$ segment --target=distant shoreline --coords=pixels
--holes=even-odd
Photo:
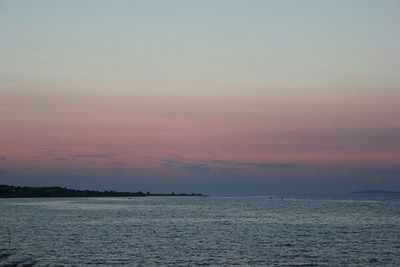
[[[129,192],[107,191],[83,190],[79,190],[71,189],[64,187],[36,187],[20,186],[0,185],[0,198],[36,198],[77,197],[136,197],[159,196],[205,196],[200,193],[178,193],[160,194],[140,191],[136,192]]]
[[[398,191],[381,190],[365,190],[361,191],[358,191],[350,192],[350,194],[400,194],[400,192]]]

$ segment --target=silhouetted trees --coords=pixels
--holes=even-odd
[[[141,191],[135,192],[118,192],[113,190],[109,191],[103,191],[81,190],[70,189],[63,187],[25,187],[4,185],[0,185],[0,198],[17,198],[44,197],[134,197],[157,196],[202,196],[202,194],[187,194],[183,193],[179,194],[175,194],[173,191],[172,194],[152,194],[149,192],[145,193]]]

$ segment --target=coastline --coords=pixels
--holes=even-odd
[[[200,193],[156,193],[137,191],[139,192],[129,192],[107,191],[83,190],[70,189],[65,187],[37,187],[0,185],[0,198],[47,198],[70,197],[131,197],[129,198],[136,197],[161,196],[168,196],[172,197],[177,196],[205,196]]]

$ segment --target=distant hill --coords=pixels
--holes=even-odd
[[[140,191],[136,192],[128,192],[106,191],[79,190],[70,189],[63,187],[25,187],[4,185],[0,185],[0,198],[29,198],[38,197],[42,198],[51,197],[135,197],[158,196],[202,196],[202,194],[184,194],[186,193],[177,194],[173,193],[169,194],[153,194],[149,192],[144,193]]]
[[[350,194],[400,194],[400,192],[396,191],[380,190],[366,190],[362,191],[358,191],[350,192]]]

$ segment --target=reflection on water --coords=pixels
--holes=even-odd
[[[148,265],[177,266],[210,265],[228,266],[237,265],[243,266],[322,265],[400,265],[400,198],[395,196],[347,196],[343,197],[305,197],[301,198],[237,197],[232,198],[214,197],[157,197],[135,198],[13,199],[0,199],[0,242],[1,246],[0,263],[30,264],[21,266],[32,266],[26,259],[36,259],[36,266],[62,265],[67,266],[85,265],[106,266],[114,265],[137,266]]]

